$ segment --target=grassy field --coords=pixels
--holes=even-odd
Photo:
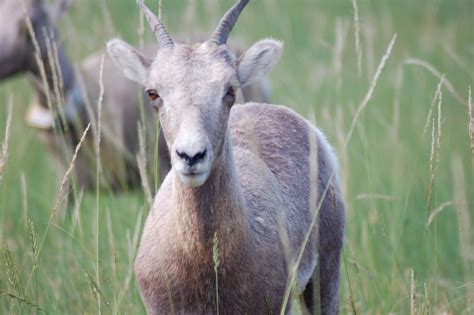
[[[243,39],[248,44],[263,37],[273,37],[285,41],[285,50],[280,63],[270,75],[273,103],[288,105],[317,124],[328,136],[340,159],[342,186],[347,206],[345,242],[341,284],[341,313],[374,314],[466,314],[474,312],[474,239],[471,227],[474,223],[474,154],[468,128],[470,118],[468,112],[469,86],[474,85],[474,4],[471,0],[401,1],[357,1],[355,11],[353,1],[263,0],[252,1],[240,19],[231,37]],[[131,269],[147,208],[143,193],[139,190],[116,195],[90,193],[85,195],[74,216],[62,206],[53,213],[60,185],[60,176],[37,131],[28,128],[23,119],[33,90],[23,76],[0,85],[0,144],[5,136],[8,100],[12,97],[13,113],[7,159],[0,182],[0,242],[2,246],[0,261],[0,313],[28,313],[75,314],[103,313],[136,314],[145,313]],[[61,23],[62,38],[70,57],[77,62],[93,52],[104,48],[105,39],[119,36],[137,45],[139,36],[139,12],[133,0],[107,1],[79,0]],[[202,31],[211,31],[232,1],[181,1],[162,0],[162,16],[173,34],[184,34],[189,24]],[[147,28],[145,39],[153,39]]]

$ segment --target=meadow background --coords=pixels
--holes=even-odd
[[[474,224],[474,160],[469,133],[468,92],[474,81],[474,2],[470,0],[362,1],[353,2],[349,0],[253,0],[243,13],[231,36],[249,44],[263,37],[273,37],[285,41],[285,49],[280,63],[270,74],[273,103],[287,105],[317,124],[327,135],[340,158],[342,185],[347,205],[344,255],[341,267],[341,313],[374,314],[466,314],[474,312],[474,240],[471,228]],[[0,185],[0,313],[90,314],[94,313],[145,314],[132,270],[133,261],[148,205],[140,189],[116,195],[104,192],[86,194],[75,210],[67,212],[63,204],[50,220],[59,190],[60,176],[37,131],[27,127],[24,117],[33,89],[23,76],[0,84],[0,144],[4,140],[8,98],[13,96],[13,114],[7,159]],[[77,63],[93,52],[103,49],[106,39],[119,36],[134,44],[139,45],[140,23],[139,12],[133,0],[82,0],[76,2],[60,24],[61,38],[71,59]],[[233,1],[206,0],[202,1],[162,0],[162,16],[171,34],[185,34],[188,30],[210,32]],[[371,94],[371,85],[383,55],[388,57]],[[145,41],[152,41],[153,37],[146,26]],[[158,1],[149,0],[150,7],[158,8]],[[392,51],[386,49],[396,33]]]

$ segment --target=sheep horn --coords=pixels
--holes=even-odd
[[[249,0],[239,0],[233,7],[229,9],[220,21],[210,41],[219,45],[226,44],[228,37],[238,18],[240,14],[249,2]]]
[[[143,0],[137,0],[137,3],[141,9],[149,24],[157,39],[160,48],[172,47],[174,43],[172,39],[166,29],[164,25],[158,17],[145,5]]]

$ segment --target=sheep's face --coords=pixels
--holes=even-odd
[[[158,52],[154,60],[148,60],[139,52],[121,40],[115,39],[107,44],[108,51],[113,60],[129,79],[136,81],[144,86],[153,106],[158,110],[161,126],[170,152],[172,168],[184,185],[195,187],[201,186],[207,179],[212,171],[216,161],[222,153],[227,135],[227,124],[231,108],[234,103],[236,90],[261,79],[273,66],[279,58],[282,48],[282,43],[269,39],[263,40],[255,44],[238,59],[220,42],[223,36],[221,31],[209,41],[191,46],[174,43],[160,22],[147,8],[143,7],[154,29],[160,33],[158,37],[163,41],[163,47]],[[232,10],[234,16],[237,9],[241,10],[248,0],[240,0]]]
[[[222,146],[226,135],[227,123],[231,107],[235,100],[235,91],[239,85],[237,78],[235,57],[224,46],[220,46],[204,43],[193,46],[181,45],[176,44],[170,49],[160,51],[151,66],[145,88],[149,95],[151,103],[158,110],[161,127],[169,149],[172,167],[184,184],[195,187],[203,184],[210,174],[214,161],[221,154]]]

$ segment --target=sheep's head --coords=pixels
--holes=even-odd
[[[137,1],[155,33],[160,47],[154,60],[149,60],[131,46],[118,39],[111,40],[107,45],[108,51],[113,60],[129,79],[136,81],[144,86],[152,105],[158,110],[160,122],[171,156],[171,164],[184,184],[193,187],[200,186],[207,180],[215,161],[221,155],[227,131],[227,124],[230,110],[235,101],[235,93],[237,89],[261,79],[275,64],[281,53],[283,43],[270,39],[259,41],[238,59],[226,48],[226,41],[240,13],[249,1],[239,0],[223,17],[211,39],[200,44],[192,45],[185,45],[174,43],[161,22],[141,1]]]
[[[34,56],[36,52],[33,41],[27,26],[27,17],[31,21],[32,27],[42,56],[47,56],[47,46],[44,34],[44,29],[49,35],[55,27],[60,15],[71,5],[71,0],[60,0],[53,4],[46,5],[40,0],[0,0],[0,21],[4,21],[0,29],[0,80],[8,77],[20,72],[28,71],[37,65]]]

